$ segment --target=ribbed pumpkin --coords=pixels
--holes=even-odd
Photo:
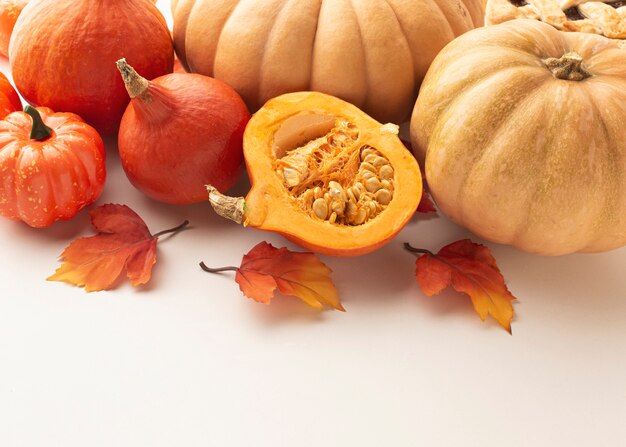
[[[215,77],[233,86],[245,100],[252,111],[256,110],[268,100],[283,93],[310,90],[331,94],[354,104],[378,120],[384,122],[400,122],[410,114],[420,83],[436,54],[455,37],[483,24],[483,0],[173,0],[174,40],[178,56],[191,71]]]
[[[563,33],[541,22],[522,20],[472,31],[446,47],[435,60],[422,86],[411,123],[411,138],[419,158],[424,160],[429,187],[441,210],[451,218],[485,239],[513,245],[523,250],[549,255],[558,255],[581,251],[605,251],[626,244],[626,52],[609,39],[585,33]]]
[[[173,70],[174,53],[171,36],[164,18],[151,0],[31,0],[19,16],[12,35],[9,49],[12,75],[18,90],[29,103],[50,107],[55,110],[76,113],[102,133],[111,133],[116,131],[129,99],[120,76],[115,67],[115,61],[124,57],[149,79],[169,73]]]

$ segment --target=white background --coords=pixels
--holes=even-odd
[[[231,274],[212,276],[198,269],[200,259],[213,266],[238,265],[243,254],[262,240],[297,249],[278,236],[239,227],[214,216],[208,206],[170,207],[147,200],[126,181],[112,142],[109,147],[107,187],[99,203],[126,203],[142,215],[154,233],[190,218],[193,229],[161,242],[151,285],[136,290],[126,284],[111,292],[86,294],[82,289],[45,280],[57,267],[57,256],[74,237],[91,234],[87,212],[81,212],[74,220],[39,231],[4,219],[0,221],[0,447],[79,446],[577,446],[626,446],[626,248],[605,254],[542,258],[489,243],[512,292],[518,297],[512,337],[492,322],[481,323],[466,297],[449,292],[427,299],[414,281],[414,257],[402,249],[403,242],[434,250],[470,234],[443,218],[416,217],[392,244],[373,254],[355,259],[322,258],[331,268],[347,312],[315,312],[294,298],[278,296],[270,307],[243,298]],[[160,7],[169,18],[168,1],[158,1]],[[246,193],[244,180],[237,192]]]

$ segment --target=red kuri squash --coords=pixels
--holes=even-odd
[[[220,81],[199,74],[177,73],[165,75],[150,82],[138,75],[125,60],[119,60],[118,66],[132,100],[123,116],[118,137],[118,146],[123,167],[131,182],[144,193],[157,200],[175,204],[185,204],[206,201],[205,185],[210,183],[223,192],[231,187],[241,171],[243,160],[242,142],[244,129],[249,119],[249,113],[242,99],[232,88]]]
[[[77,113],[101,132],[108,133],[116,131],[129,99],[114,64],[120,57],[125,57],[149,79],[171,72],[173,67],[173,47],[170,33],[164,18],[154,4],[149,0],[31,0],[22,12],[15,26],[9,52],[13,78],[17,88],[26,100],[32,104],[48,106],[54,109]]]

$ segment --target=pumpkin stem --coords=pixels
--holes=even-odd
[[[30,135],[30,139],[41,141],[48,139],[52,134],[53,130],[44,123],[38,110],[30,105],[28,105],[24,108],[24,112],[30,116],[31,116],[33,122],[31,131]]]
[[[127,62],[124,57],[116,62],[117,67],[120,72],[129,96],[133,99],[142,95],[149,89],[149,81],[138,74]]]
[[[222,217],[229,219],[239,224],[243,224],[245,220],[245,201],[243,197],[231,197],[221,194],[217,189],[210,185],[206,186],[209,197],[209,201],[216,213]]]
[[[577,81],[581,81],[592,76],[592,74],[584,67],[582,56],[575,52],[570,52],[565,54],[560,58],[550,58],[543,60],[544,63],[550,70],[557,79]]]

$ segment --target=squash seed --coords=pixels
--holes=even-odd
[[[374,178],[369,178],[366,182],[365,186],[368,192],[374,193],[379,190],[382,186],[380,181],[377,178],[373,177]]]
[[[375,195],[376,200],[379,204],[384,205],[388,205],[390,202],[392,197],[391,192],[387,189],[382,188],[378,190]]]
[[[326,201],[322,198],[317,198],[313,203],[312,207],[315,214],[318,218],[324,220],[327,218],[328,214],[328,205]]]

